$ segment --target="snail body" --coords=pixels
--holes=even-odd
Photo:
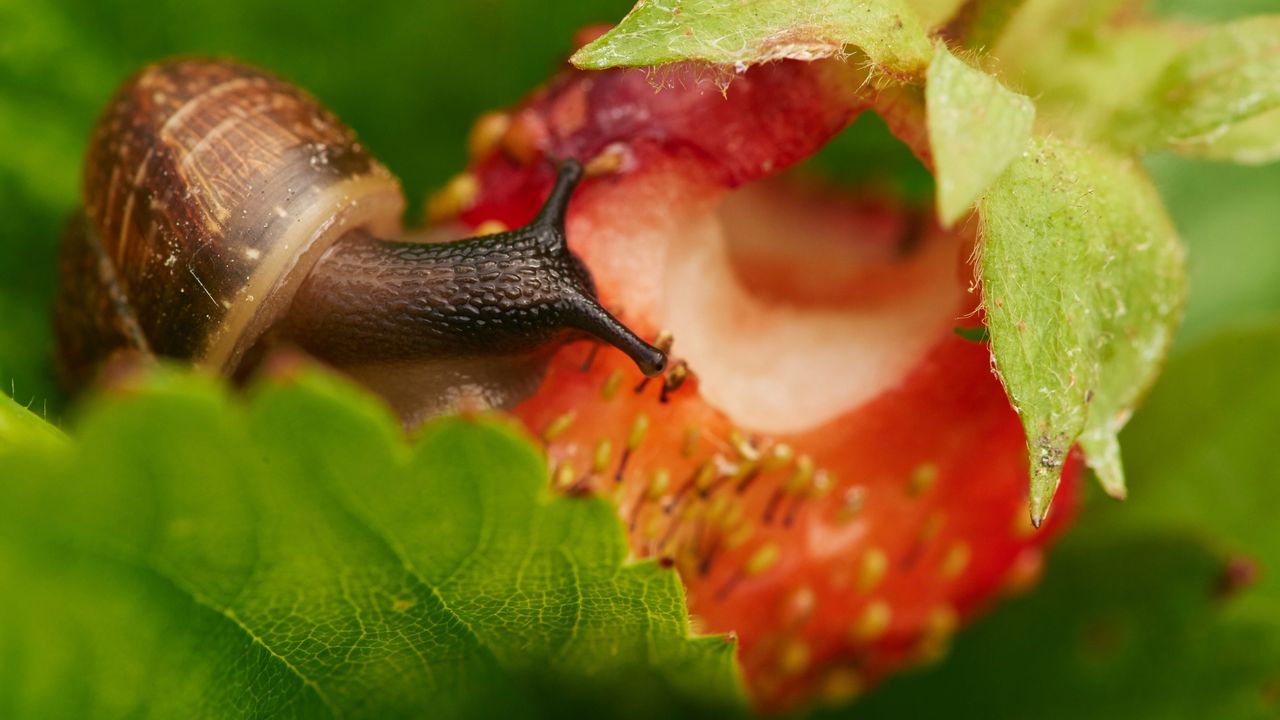
[[[540,364],[555,346],[591,335],[626,351],[648,375],[662,371],[664,354],[639,338],[598,305],[589,272],[567,248],[564,229],[566,207],[583,171],[575,161],[564,160],[546,206],[528,226],[500,234],[433,244],[400,241],[403,198],[397,180],[356,141],[351,131],[302,91],[261,71],[226,62],[180,61],[148,67],[122,88],[93,131],[86,159],[83,211],[64,238],[55,321],[58,372],[72,392],[89,384],[107,360],[121,352],[180,359],[227,376],[243,374],[270,343],[289,342],[368,384],[410,422],[474,396],[488,405],[507,405],[534,385]]]

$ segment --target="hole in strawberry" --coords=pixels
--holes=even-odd
[[[571,227],[571,237],[591,239],[576,246],[611,304],[631,323],[672,330],[676,339],[675,355],[684,358],[699,379],[703,397],[741,427],[769,433],[796,432],[822,425],[893,387],[968,312],[974,299],[968,295],[970,237],[937,229],[931,217],[871,193],[870,199],[822,188],[794,174],[760,180],[726,192],[695,161],[677,156],[651,161],[645,170],[587,190]]]
[[[927,228],[918,241],[909,236],[915,231],[905,215],[878,205],[822,202],[821,194],[802,189],[784,179],[751,185],[730,194],[670,248],[667,259],[665,320],[678,340],[678,351],[698,374],[704,396],[742,426],[771,433],[799,431],[825,423],[889,389],[914,366],[962,314],[963,286],[957,269],[965,246],[958,237]]]

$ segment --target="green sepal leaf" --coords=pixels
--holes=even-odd
[[[1176,148],[1181,154],[1217,160],[1223,160],[1246,165],[1260,165],[1280,160],[1280,109],[1262,113],[1233,124],[1223,132],[1214,136],[1210,142],[1187,143],[1179,144]]]
[[[1079,11],[1074,3],[1061,10],[1069,18],[1056,14],[1038,18],[1039,23],[1019,22],[996,51],[1002,68],[1008,75],[1009,81],[1035,99],[1041,126],[1068,137],[1079,137],[1099,141],[1125,152],[1145,147],[1151,112],[1147,99],[1154,84],[1183,43],[1184,29],[1165,23],[1140,23],[1118,27],[1091,24],[1073,25]]]
[[[932,47],[911,6],[903,0],[686,0],[673,3],[640,1],[621,22],[600,38],[580,49],[570,60],[582,69],[651,66],[683,61],[695,61],[736,68],[782,59],[811,60],[842,55],[848,46],[857,47],[879,70],[912,77],[923,73],[932,55]]]
[[[1136,6],[1117,8],[1118,0],[1092,0],[1084,5],[1064,0],[1046,0],[1027,4],[998,44],[995,54],[1017,84],[1036,98],[1042,120],[1057,131],[1106,143],[1123,152],[1146,151],[1168,147],[1188,155],[1260,165],[1280,156],[1280,16],[1258,16],[1206,29],[1144,16]],[[1113,20],[1117,14],[1128,21]]]
[[[1280,14],[1249,18],[1216,27],[1205,37],[1178,55],[1165,71],[1155,90],[1153,141],[1184,153],[1215,157],[1263,161],[1274,158],[1280,145],[1280,114],[1272,112],[1280,108]],[[1239,129],[1240,124],[1259,118],[1268,113],[1268,118]]]
[[[1056,489],[1067,452],[1078,440],[1108,493],[1124,496],[1124,480],[1115,435],[1154,379],[1172,339],[1186,289],[1183,251],[1158,195],[1143,172],[1129,160],[1047,139],[1036,139],[1029,154],[1015,162],[980,204],[984,240],[981,265],[985,309],[997,369],[1026,430],[1030,449],[1032,517],[1038,521],[1044,515]]]
[[[249,710],[262,715],[378,717],[526,716],[587,708],[599,715],[651,707],[660,716],[682,702],[733,709],[741,700],[731,643],[716,637],[692,638],[677,574],[650,562],[626,563],[626,537],[612,505],[604,500],[559,498],[549,493],[544,458],[521,434],[503,421],[451,419],[430,423],[411,447],[390,415],[361,392],[312,374],[261,389],[246,408],[209,381],[166,373],[94,406],[69,444],[14,447],[0,454],[0,587],[0,701],[6,717],[241,716]]]
[[[61,442],[63,438],[60,432],[50,424],[38,417],[28,408],[21,406],[10,397],[0,394],[0,452],[26,446]]]
[[[929,69],[926,90],[927,126],[937,185],[936,201],[941,223],[949,226],[966,214],[971,206],[1003,172],[1008,165],[1027,148],[1035,116],[1035,107],[1028,98],[1008,90],[990,75],[970,67],[951,53],[944,44],[938,43]]]

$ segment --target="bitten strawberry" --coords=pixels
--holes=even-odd
[[[1002,591],[1034,580],[1044,546],[1072,516],[1079,461],[1071,459],[1050,520],[1036,532],[1027,519],[1026,439],[992,367],[988,347],[957,336],[955,328],[980,324],[980,296],[973,279],[971,234],[939,230],[929,215],[884,198],[866,198],[773,175],[811,154],[861,112],[853,71],[839,62],[778,62],[733,77],[725,90],[688,67],[654,77],[636,71],[564,72],[515,110],[483,117],[472,134],[473,167],[435,199],[431,210],[438,220],[454,215],[473,227],[516,226],[529,220],[552,180],[552,159],[573,156],[587,164],[590,177],[570,206],[569,243],[592,271],[602,301],[639,333],[670,347],[674,362],[664,378],[647,381],[616,351],[577,344],[559,352],[541,389],[515,412],[545,443],[555,485],[566,491],[615,495],[636,555],[672,563],[682,576],[699,630],[736,633],[750,691],[762,709],[786,709],[813,697],[849,698],[896,668],[937,657],[958,625]]]

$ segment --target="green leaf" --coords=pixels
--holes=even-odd
[[[1036,99],[1039,120],[1055,133],[1100,141],[1126,152],[1146,147],[1151,111],[1147,98],[1167,64],[1184,44],[1185,29],[1168,23],[1142,22],[1115,26],[1072,23],[1078,10],[1073,3],[1058,13],[1039,18],[1041,24],[1016,23],[997,50],[1001,66],[1012,84]]]
[[[28,408],[21,406],[10,397],[0,394],[0,453],[9,449],[60,441],[61,434],[51,425],[38,417]]]
[[[983,51],[995,45],[1011,21],[1026,4],[1028,0],[966,0],[951,19],[944,31],[948,40],[971,50]]]
[[[1152,139],[1182,152],[1221,157],[1248,157],[1257,152],[1263,160],[1273,157],[1280,142],[1280,121],[1274,113],[1270,119],[1233,133],[1237,125],[1280,108],[1280,14],[1245,19],[1220,26],[1176,57],[1163,75],[1155,90],[1156,105],[1152,112],[1154,126]],[[1225,150],[1214,147],[1221,141],[1227,142]]]
[[[1280,496],[1280,456],[1275,451],[1275,418],[1280,401],[1280,322],[1224,332],[1172,358],[1155,389],[1124,433],[1133,496],[1125,504],[1091,504],[1081,524],[1052,555],[1044,582],[1030,598],[1014,601],[960,636],[952,656],[926,676],[896,678],[855,710],[859,719],[953,716],[955,708],[980,708],[980,712],[959,715],[994,720],[1025,718],[1030,706],[1042,720],[1123,720],[1183,718],[1274,719],[1280,673],[1280,545],[1272,521]],[[1241,569],[1256,568],[1252,586]]]
[[[952,332],[970,342],[985,344],[989,342],[990,339],[988,327],[984,326],[971,327],[959,326],[954,328]]]
[[[311,376],[264,389],[243,409],[208,382],[167,375],[92,408],[71,446],[16,449],[0,457],[0,587],[0,612],[0,715],[7,717],[320,715],[365,717],[432,716],[525,716],[562,711],[577,700],[594,713],[675,710],[662,703],[731,707],[740,700],[731,644],[720,638],[691,638],[678,576],[650,562],[628,563],[625,536],[610,502],[554,497],[548,492],[544,458],[517,432],[497,421],[446,420],[428,425],[411,448],[382,407],[342,385]]]
[[[1125,152],[1170,147],[1184,154],[1258,164],[1280,157],[1280,43],[1280,16],[1260,16],[1225,24],[1205,31],[1191,24],[1146,17],[1137,8],[1115,8],[1122,0],[1092,0],[1082,9],[1076,1],[1040,0],[1027,4],[998,45],[996,54],[1015,82],[1037,98],[1043,116],[1056,131],[1106,142]]]
[[[912,7],[924,27],[931,30],[943,24],[952,18],[968,0],[908,0],[908,4]]]
[[[1213,137],[1211,142],[1180,144],[1176,150],[1186,155],[1250,165],[1261,165],[1280,159],[1280,110],[1271,110],[1233,124],[1223,132]]]
[[[1224,21],[1247,16],[1261,14],[1275,9],[1275,0],[1233,0],[1227,4],[1220,0],[1153,0],[1150,4],[1153,11],[1159,14],[1187,19]]]
[[[1280,243],[1276,243],[1274,228],[1280,227],[1280,203],[1275,203],[1275,188],[1280,187],[1280,163],[1262,167],[1244,167],[1166,154],[1149,158],[1146,163],[1187,246],[1190,262],[1187,312],[1176,342],[1189,347],[1233,323],[1262,321],[1280,315]]]
[[[997,369],[1022,420],[1030,446],[1032,517],[1039,521],[1052,499],[1067,451],[1079,441],[1105,488],[1113,495],[1124,495],[1124,480],[1115,436],[1155,377],[1171,341],[1184,296],[1185,276],[1182,249],[1158,195],[1141,170],[1128,161],[1051,140],[1037,140],[1031,153],[1013,164],[980,205],[984,241],[981,265],[984,299]]]
[[[1280,541],[1270,517],[1280,502],[1280,457],[1276,450],[1276,425],[1280,396],[1280,321],[1223,332],[1179,355],[1169,365],[1155,390],[1124,435],[1136,491],[1112,521],[1149,532],[1171,532],[1209,538],[1222,553],[1249,555],[1263,568],[1253,599],[1266,600],[1271,619],[1280,618],[1280,554]]]
[[[935,194],[935,181],[930,172],[905,144],[896,139],[880,115],[869,112],[860,114],[853,124],[835,137],[808,161],[802,165],[802,172],[823,177],[873,193],[883,193],[920,205],[932,202]]]
[[[995,15],[997,34],[989,52],[999,60],[1002,67],[1013,73],[1028,63],[1034,63],[1036,55],[1042,53],[1052,60],[1058,60],[1060,54],[1079,50],[1090,51],[1100,40],[1104,42],[1115,30],[1127,27],[1142,28],[1147,15],[1142,9],[1148,0],[969,0],[971,4]],[[1070,73],[1073,69],[1059,66],[1059,72]],[[1113,22],[1118,17],[1126,22]],[[1017,5],[1011,13],[1009,5]]]
[[[965,64],[939,43],[929,68],[926,90],[927,126],[937,185],[937,207],[941,222],[949,226],[965,215],[970,207],[1025,149],[1030,138],[1036,110],[1028,98],[1008,90],[992,77]]]
[[[949,717],[989,720],[1160,720],[1206,718],[1261,720],[1275,718],[1275,686],[1280,659],[1280,636],[1274,618],[1234,619],[1228,613],[1231,607],[1213,591],[1223,570],[1223,559],[1190,538],[1163,535],[1149,536],[1102,532],[1100,527],[1074,533],[1053,553],[1045,580],[1032,597],[1006,602],[999,611],[961,634],[947,660],[924,676],[897,676],[842,717],[860,720]]]
[[[688,60],[738,68],[781,59],[809,60],[843,55],[847,45],[858,48],[881,70],[911,77],[923,73],[933,51],[918,18],[905,0],[679,0],[672,3],[640,1],[622,21],[606,34],[579,50],[572,58],[573,64],[586,69],[650,66]]]

